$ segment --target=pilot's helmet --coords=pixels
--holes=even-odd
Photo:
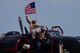
[[[32,20],[32,24],[36,24],[36,20]]]

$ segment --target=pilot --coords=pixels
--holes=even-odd
[[[34,20],[30,21],[27,15],[26,18],[26,19],[29,25],[30,31],[31,35],[32,33],[32,38],[35,39],[36,38],[36,34],[34,33],[36,33],[36,29],[38,25],[37,26],[36,20]]]

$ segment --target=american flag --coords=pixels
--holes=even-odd
[[[26,5],[25,9],[25,13],[26,15],[29,14],[35,14],[36,12],[35,6],[35,2],[31,2],[33,3],[28,3],[30,4]]]

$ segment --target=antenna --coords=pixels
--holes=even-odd
[[[26,27],[24,27],[26,34],[28,34],[28,31]]]
[[[23,27],[21,17],[18,17],[20,28],[23,35]]]

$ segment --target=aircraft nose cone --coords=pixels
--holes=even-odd
[[[23,47],[23,49],[30,49],[30,45],[26,44],[24,44]]]

